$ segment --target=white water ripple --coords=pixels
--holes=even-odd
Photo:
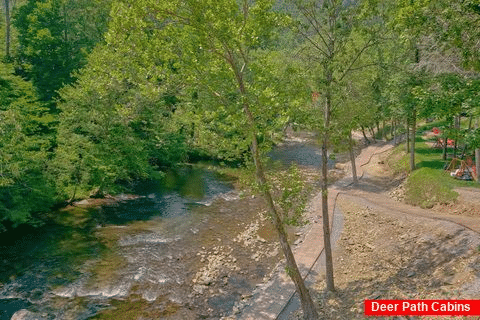
[[[180,235],[173,238],[167,238],[160,234],[155,233],[151,233],[149,234],[141,234],[133,236],[128,236],[119,240],[118,244],[121,246],[130,246],[140,244],[148,244],[165,243],[169,243],[180,240],[181,239]]]

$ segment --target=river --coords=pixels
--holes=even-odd
[[[73,207],[53,213],[52,223],[39,228],[24,227],[0,235],[0,319],[9,320],[14,313],[23,314],[23,319],[119,319],[159,319],[218,319],[235,311],[259,283],[266,280],[281,257],[274,230],[266,216],[262,200],[256,196],[241,197],[231,181],[209,170],[191,166],[169,172],[163,182],[154,181],[143,183],[135,188],[136,199],[124,196],[109,204],[91,208],[80,203]],[[316,146],[303,140],[295,140],[278,147],[270,154],[271,158],[287,164],[293,161],[304,167],[319,168],[321,154]]]

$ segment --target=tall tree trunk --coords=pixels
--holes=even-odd
[[[393,140],[394,138],[394,119],[392,118],[391,122],[390,131],[390,135],[392,138]]]
[[[386,120],[383,120],[382,123],[382,138],[385,140],[387,140],[387,134],[385,130],[386,130]]]
[[[467,144],[465,141],[464,143],[461,155],[460,157],[463,159],[464,158],[467,151]],[[473,120],[473,115],[470,115],[468,125],[468,131],[470,132],[472,128]]]
[[[397,123],[396,120],[392,121],[393,135],[394,146],[395,145],[397,145],[397,128],[396,123]]]
[[[352,173],[353,183],[357,185],[358,181],[356,169],[355,155],[353,149],[354,144],[353,141],[352,137],[352,133],[353,132],[349,131],[349,152],[351,163],[352,169]]]
[[[480,183],[480,148],[476,148],[478,149],[475,149],[475,163],[476,177],[477,183]]]
[[[448,135],[445,133],[444,135],[443,148],[442,158],[443,160],[447,160],[448,150]]]
[[[286,266],[287,273],[294,283],[297,291],[299,294],[305,319],[315,320],[318,319],[318,315],[312,299],[299,270],[289,243],[287,234],[283,224],[274,204],[272,196],[268,188],[264,172],[259,154],[257,138],[255,134],[253,134],[252,141],[252,145],[251,149],[255,164],[257,181],[262,189],[274,226],[278,232],[280,244],[286,260]]]
[[[416,108],[414,107],[412,111],[412,115],[411,124],[412,128],[411,141],[410,163],[410,170],[413,171],[415,170],[415,147],[416,127]]]
[[[410,153],[410,139],[409,128],[410,130],[409,125],[409,119],[407,116],[406,121],[406,152],[407,154]]]
[[[376,142],[376,141],[374,129],[373,127],[369,127],[369,130],[372,136],[372,139],[375,144]]]
[[[448,139],[447,130],[445,130],[445,132],[443,144],[443,152],[442,156],[443,160],[447,160],[448,156]],[[450,129],[452,128],[452,124],[450,121],[449,128]],[[448,119],[447,120],[448,122]]]
[[[475,163],[476,173],[477,183],[480,183],[480,148],[476,148],[478,149],[475,149]],[[480,127],[479,126],[479,121],[477,118],[476,123],[476,128]]]
[[[454,118],[455,130],[456,128],[455,133],[454,146],[453,157],[456,158],[457,156],[457,151],[459,134],[461,117],[459,116],[457,116]]]
[[[10,0],[4,0],[5,14],[5,28],[6,32],[5,37],[6,44],[5,45],[5,58],[8,59],[10,58],[10,31],[11,27],[10,18]]]
[[[324,127],[322,147],[322,184],[321,188],[322,194],[322,210],[323,224],[324,246],[326,261],[326,283],[328,291],[335,291],[334,283],[332,249],[331,246],[328,205],[328,145],[330,121],[331,103],[331,90],[329,85],[326,91],[326,100],[324,114]],[[327,83],[330,84],[332,79],[332,74],[328,71],[326,72]]]
[[[312,320],[318,319],[318,314],[310,294],[301,275],[297,265],[289,243],[287,234],[282,221],[273,201],[273,198],[268,187],[264,171],[262,164],[258,145],[256,123],[253,115],[250,110],[249,104],[247,98],[247,91],[243,81],[243,75],[241,70],[239,70],[233,59],[228,61],[235,75],[239,89],[243,99],[243,112],[245,113],[249,126],[252,140],[251,151],[256,170],[256,178],[257,182],[260,186],[275,228],[278,234],[280,244],[286,260],[286,267],[287,273],[294,283],[297,291],[300,297],[303,312],[305,319]]]
[[[367,144],[370,144],[370,141],[367,136],[365,131],[365,127],[363,126],[361,126],[361,128],[362,134]]]

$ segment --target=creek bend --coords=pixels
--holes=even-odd
[[[189,167],[167,174],[166,183],[151,182],[142,184],[135,191],[140,197],[132,199],[126,196],[118,202],[89,209],[83,208],[81,204],[68,210],[55,213],[55,222],[37,229],[27,228],[17,230],[14,234],[2,234],[0,250],[0,319],[9,319],[16,312],[24,308],[25,319],[114,319],[121,315],[124,320],[140,317],[147,319],[218,319],[239,309],[257,285],[267,279],[282,255],[277,244],[277,235],[266,215],[262,198],[249,196],[241,198],[231,182],[207,170]],[[317,171],[321,154],[314,144],[301,139],[289,141],[272,152],[271,158],[287,163],[293,161],[311,170]]]

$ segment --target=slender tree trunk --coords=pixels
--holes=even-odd
[[[257,137],[256,139],[255,133],[252,138],[252,145],[251,149],[255,164],[257,180],[263,191],[263,194],[272,218],[272,221],[279,235],[279,241],[286,260],[286,268],[288,276],[292,279],[299,294],[305,319],[315,320],[318,319],[318,315],[312,299],[299,270],[289,243],[286,231],[274,204],[272,196],[268,188],[264,172],[259,155]]]
[[[77,187],[78,184],[75,184],[73,194],[71,198],[70,197],[70,201],[69,199],[67,203],[68,205],[72,204],[75,199],[76,195]]]
[[[273,199],[268,187],[259,152],[255,119],[251,112],[247,99],[247,92],[244,84],[242,71],[238,69],[233,59],[228,61],[236,77],[237,82],[243,101],[243,110],[246,116],[249,126],[252,139],[251,151],[256,170],[256,176],[257,182],[260,186],[275,228],[278,234],[280,244],[286,260],[286,267],[287,273],[294,283],[297,291],[300,297],[304,318],[310,320],[314,320],[318,319],[318,314],[310,294],[301,275],[297,265],[289,243],[287,234],[282,221],[273,201]]]
[[[475,163],[476,177],[477,183],[480,183],[480,148],[476,148],[478,149],[475,149]]]
[[[394,145],[397,145],[397,125],[396,125],[397,123],[395,119],[393,122],[392,120],[393,135]]]
[[[411,125],[412,125],[411,143],[410,162],[410,170],[413,171],[415,170],[415,147],[416,127],[416,109],[414,106],[412,113]]]
[[[286,231],[274,204],[272,196],[268,188],[264,172],[259,154],[257,138],[255,134],[252,135],[252,145],[251,149],[255,164],[257,180],[263,191],[263,194],[272,218],[272,221],[279,235],[279,241],[286,260],[287,269],[287,273],[292,279],[299,294],[305,319],[318,319],[318,315],[315,306],[299,270],[289,243]],[[249,118],[252,119],[251,114],[248,109],[248,105],[244,107],[245,113],[250,114]]]
[[[322,210],[323,224],[324,246],[326,261],[326,283],[328,291],[335,291],[333,269],[333,262],[331,245],[329,220],[328,205],[328,144],[330,120],[331,104],[331,90],[329,85],[326,91],[326,100],[324,114],[324,129],[322,147],[322,184],[321,188],[322,192]],[[332,76],[331,72],[328,71],[326,72],[327,83],[331,84]]]
[[[393,140],[394,138],[394,120],[392,117],[390,131],[390,135],[392,138]]]
[[[323,232],[326,272],[326,284],[327,290],[331,292],[335,291],[332,251],[331,244],[328,205],[328,143],[330,131],[330,119],[332,107],[332,93],[333,73],[332,68],[335,56],[335,42],[334,37],[329,37],[326,52],[327,50],[326,62],[324,65],[324,74],[326,82],[325,93],[324,119],[323,128],[322,155],[322,183],[321,187],[322,197],[322,208]],[[336,18],[334,14],[329,17],[327,28],[332,32],[337,25]]]
[[[4,0],[5,14],[5,26],[6,30],[5,39],[6,42],[5,47],[5,58],[8,59],[10,58],[10,31],[11,27],[10,18],[10,0]]]
[[[447,132],[445,132],[443,144],[443,154],[442,156],[443,160],[447,160],[448,156],[448,138]],[[450,129],[452,128],[452,124],[450,121],[449,128]]]
[[[476,148],[478,149],[475,149],[475,163],[476,173],[477,183],[480,183],[480,148]],[[479,126],[479,121],[477,118],[476,123],[476,128],[480,127]]]
[[[372,136],[373,143],[376,143],[376,141],[374,129],[373,127],[369,127],[369,130]]]
[[[409,123],[409,119],[407,116],[406,121],[406,152],[407,154],[410,153],[410,140]]]
[[[365,130],[364,126],[361,126],[361,128],[362,134],[364,138],[368,145],[369,143],[370,145],[370,141],[367,136]]]
[[[380,129],[380,122],[378,121],[376,121],[377,135],[381,132]],[[382,139],[382,135],[380,133],[380,139]]]
[[[460,157],[463,159],[465,157],[467,150],[467,144],[465,141],[464,143],[461,155]],[[468,125],[468,131],[470,132],[472,128],[473,120],[473,115],[470,115]]]
[[[445,160],[447,160],[448,150],[448,145],[447,140],[448,142],[448,138],[447,134],[444,135],[443,148],[442,159]]]
[[[354,144],[353,141],[352,137],[352,133],[353,132],[349,131],[349,152],[351,163],[352,169],[352,173],[353,183],[357,185],[358,181],[356,169],[355,155],[353,149]]]
[[[385,130],[386,128],[385,129],[386,124],[386,120],[383,120],[382,123],[382,138],[385,140],[387,140],[387,134]]]
[[[460,129],[460,124],[461,118],[460,116],[456,116],[454,119],[455,127],[455,133],[454,146],[453,157],[456,158],[457,156],[457,151],[459,134],[458,133]]]

